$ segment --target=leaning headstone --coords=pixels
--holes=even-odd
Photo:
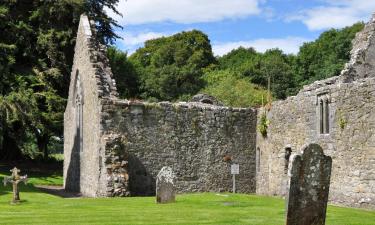
[[[157,176],[156,183],[156,199],[157,203],[166,203],[175,202],[175,177],[174,175],[171,167],[163,167],[160,171]]]
[[[325,225],[326,212],[329,190],[330,180],[332,161],[331,157],[324,155],[323,150],[318,144],[310,144],[303,149],[302,155],[297,155],[293,157],[292,165],[289,171],[290,180],[289,181],[289,191],[287,197],[287,214],[286,225]]]

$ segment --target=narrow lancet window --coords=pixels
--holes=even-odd
[[[329,109],[330,111],[329,102],[330,104],[328,95],[321,95],[323,96],[318,96],[318,117],[319,127],[318,127],[320,135],[321,134],[329,134],[330,130],[329,120],[330,114]]]
[[[79,72],[78,74],[78,70],[76,73],[76,78],[75,97],[75,105],[76,129],[76,137],[79,142],[78,141],[79,152],[82,152],[83,150],[83,98],[81,82]]]
[[[328,134],[329,132],[329,103],[327,98],[325,101],[325,115],[324,113],[325,119],[325,133]]]
[[[292,152],[292,149],[290,147],[286,147],[285,150],[285,160],[284,169],[284,173],[287,174],[288,170],[290,157]]]
[[[320,126],[319,124],[320,133],[323,134],[324,132],[324,113],[323,102],[321,99],[319,102],[319,122]]]

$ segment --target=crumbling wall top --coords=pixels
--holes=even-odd
[[[87,48],[88,48],[90,61],[95,71],[95,78],[97,82],[98,87],[98,91],[99,97],[106,97],[117,98],[118,95],[115,81],[111,70],[109,61],[106,55],[107,50],[105,45],[101,44],[97,38],[95,29],[93,25],[94,22],[90,22],[88,17],[83,13],[80,18],[80,22],[79,26],[78,31],[83,33],[86,40],[79,43],[85,43]],[[83,36],[78,35],[79,38]]]
[[[362,31],[357,33],[355,38],[352,42],[353,46],[351,52],[351,56],[350,61],[346,64],[344,69],[341,73],[341,82],[350,82],[358,79],[370,77],[375,77],[375,74],[372,73],[375,66],[375,12],[372,17],[368,23],[367,23]]]

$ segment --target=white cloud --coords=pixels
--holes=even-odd
[[[143,33],[136,34],[130,33],[125,33],[123,36],[122,34],[123,40],[121,40],[122,43],[127,46],[132,46],[142,44],[146,41],[149,40],[159,38],[164,36],[168,36],[171,34],[166,33],[150,32],[147,32]]]
[[[121,46],[122,50],[126,51],[130,54],[132,54],[137,48],[142,47],[147,40],[155,39],[158,38],[172,35],[174,33],[168,32],[144,32],[138,33],[124,32],[126,33],[122,33],[118,34],[124,39],[121,39],[117,40],[121,43]]]
[[[269,49],[278,48],[282,50],[286,53],[296,53],[299,51],[299,47],[305,42],[310,41],[309,39],[298,37],[285,37],[287,38],[273,39],[259,39],[247,41],[230,42],[215,44],[213,46],[213,51],[215,55],[221,56],[241,46],[247,48],[252,47],[260,52],[264,52]]]
[[[340,28],[351,25],[359,21],[367,21],[372,13],[375,11],[375,0],[325,0],[324,5],[307,10],[302,11],[295,15],[286,18],[286,21],[300,20],[307,26],[309,30],[320,30],[330,28]]]
[[[123,14],[123,19],[113,14],[110,10],[109,14],[120,22],[120,24],[131,25],[136,25],[157,22],[172,22],[188,24],[190,23],[219,21],[225,19],[232,19],[241,18],[252,15],[257,15],[261,12],[259,5],[264,0],[173,0],[175,1],[167,0],[121,0],[117,8],[119,12]]]

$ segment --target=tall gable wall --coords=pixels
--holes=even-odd
[[[71,77],[68,100],[66,110],[64,116],[64,186],[67,190],[80,192],[87,196],[97,196],[99,191],[101,168],[101,146],[100,142],[101,134],[100,120],[101,114],[101,103],[102,99],[111,98],[116,98],[117,94],[115,85],[106,55],[106,49],[97,42],[95,38],[95,31],[91,27],[88,17],[82,14],[78,30],[75,49],[75,53]]]

